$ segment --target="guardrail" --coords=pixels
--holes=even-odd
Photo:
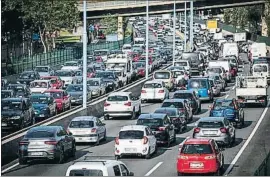
[[[267,156],[257,170],[255,171],[254,176],[270,176],[270,151]]]

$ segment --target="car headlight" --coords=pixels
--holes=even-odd
[[[11,117],[11,119],[20,119],[22,117],[18,116],[15,116]]]

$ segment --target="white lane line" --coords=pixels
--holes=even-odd
[[[226,100],[229,96],[229,94],[225,96],[225,98]]]
[[[231,171],[238,160],[248,145],[251,140],[255,134],[260,125],[264,118],[267,112],[270,105],[270,103],[269,101],[268,104],[266,108],[264,110],[256,125],[248,138],[240,150],[237,154],[224,174],[224,176],[228,176],[228,175]],[[270,99],[268,100],[270,101]]]
[[[150,176],[159,166],[163,164],[163,162],[160,162],[154,166],[145,176]]]
[[[19,166],[19,163],[17,163],[3,170],[1,170],[1,174],[4,173],[17,166]]]

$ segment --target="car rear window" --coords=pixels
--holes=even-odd
[[[211,69],[207,69],[207,73],[211,73],[210,72],[214,73],[218,73],[218,74],[222,73],[222,72],[221,68],[209,68]]]
[[[28,132],[25,136],[25,138],[50,138],[54,137],[54,132],[50,131],[32,131]]]
[[[126,96],[109,96],[107,100],[108,101],[128,101],[128,97]]]
[[[174,66],[187,66],[187,62],[175,62]]]
[[[189,99],[193,97],[192,93],[175,93],[173,96],[173,98],[178,99]]]
[[[184,106],[182,102],[164,102],[161,107],[165,107],[178,108],[184,108]]]
[[[101,170],[89,169],[80,169],[78,170],[71,170],[69,176],[103,176],[103,172]]]
[[[157,72],[154,74],[154,78],[157,79],[169,79],[170,77],[170,73],[168,72]]]
[[[170,110],[166,109],[158,109],[153,113],[157,113],[166,114],[170,117],[174,117],[178,115],[177,109],[168,109]]]
[[[92,121],[80,120],[82,121],[72,121],[69,126],[71,128],[90,128],[94,127],[94,122]]]
[[[126,131],[120,131],[119,135],[119,139],[142,139],[144,135],[144,132],[139,130],[130,130]]]
[[[182,148],[181,149],[181,153],[188,154],[212,154],[213,152],[213,151],[210,145],[208,144],[184,144]]]
[[[207,81],[205,80],[191,80],[189,84],[189,88],[207,88]]]
[[[150,84],[146,84],[145,83],[144,88],[162,88],[162,85],[157,83],[150,83],[152,84],[148,83]]]
[[[224,126],[223,122],[219,121],[207,121],[209,122],[205,121],[206,122],[202,121],[198,123],[198,127],[203,128],[220,128],[224,127]]]

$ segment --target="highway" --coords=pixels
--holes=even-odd
[[[107,141],[102,143],[98,146],[83,144],[78,145],[77,148],[76,158],[74,159],[68,159],[66,163],[62,164],[53,164],[41,161],[34,162],[28,165],[18,165],[3,174],[9,176],[61,176],[65,175],[66,170],[73,162],[76,159],[82,159],[84,155],[93,156],[111,156],[113,159],[114,151],[114,139],[117,135],[121,127],[125,125],[135,124],[137,120],[114,119],[114,120],[105,120],[107,131]],[[177,135],[177,143],[172,145],[170,148],[159,147],[157,153],[152,158],[147,160],[139,158],[126,158],[121,159],[130,169],[137,176],[176,176],[176,161],[178,150],[178,144],[182,142],[186,137],[191,136],[193,123],[190,123],[188,129],[185,133]],[[224,152],[225,162],[225,170],[229,166],[250,135],[256,124],[264,111],[264,108],[249,108],[244,108],[245,112],[245,127],[236,131],[236,143],[230,148],[226,148]],[[142,113],[154,112],[157,107],[158,109],[161,103],[147,103],[142,105]],[[227,88],[225,93],[221,94],[223,98],[234,98],[235,96],[234,87],[235,89],[233,82]],[[202,110],[201,114],[194,116],[194,122],[200,118],[209,115],[209,103],[204,103],[202,106]],[[69,122],[64,119],[58,123],[66,127]],[[270,116],[269,110],[265,113],[266,118]],[[246,59],[247,59],[247,54],[240,54]],[[248,67],[244,67],[244,72],[248,72]]]

